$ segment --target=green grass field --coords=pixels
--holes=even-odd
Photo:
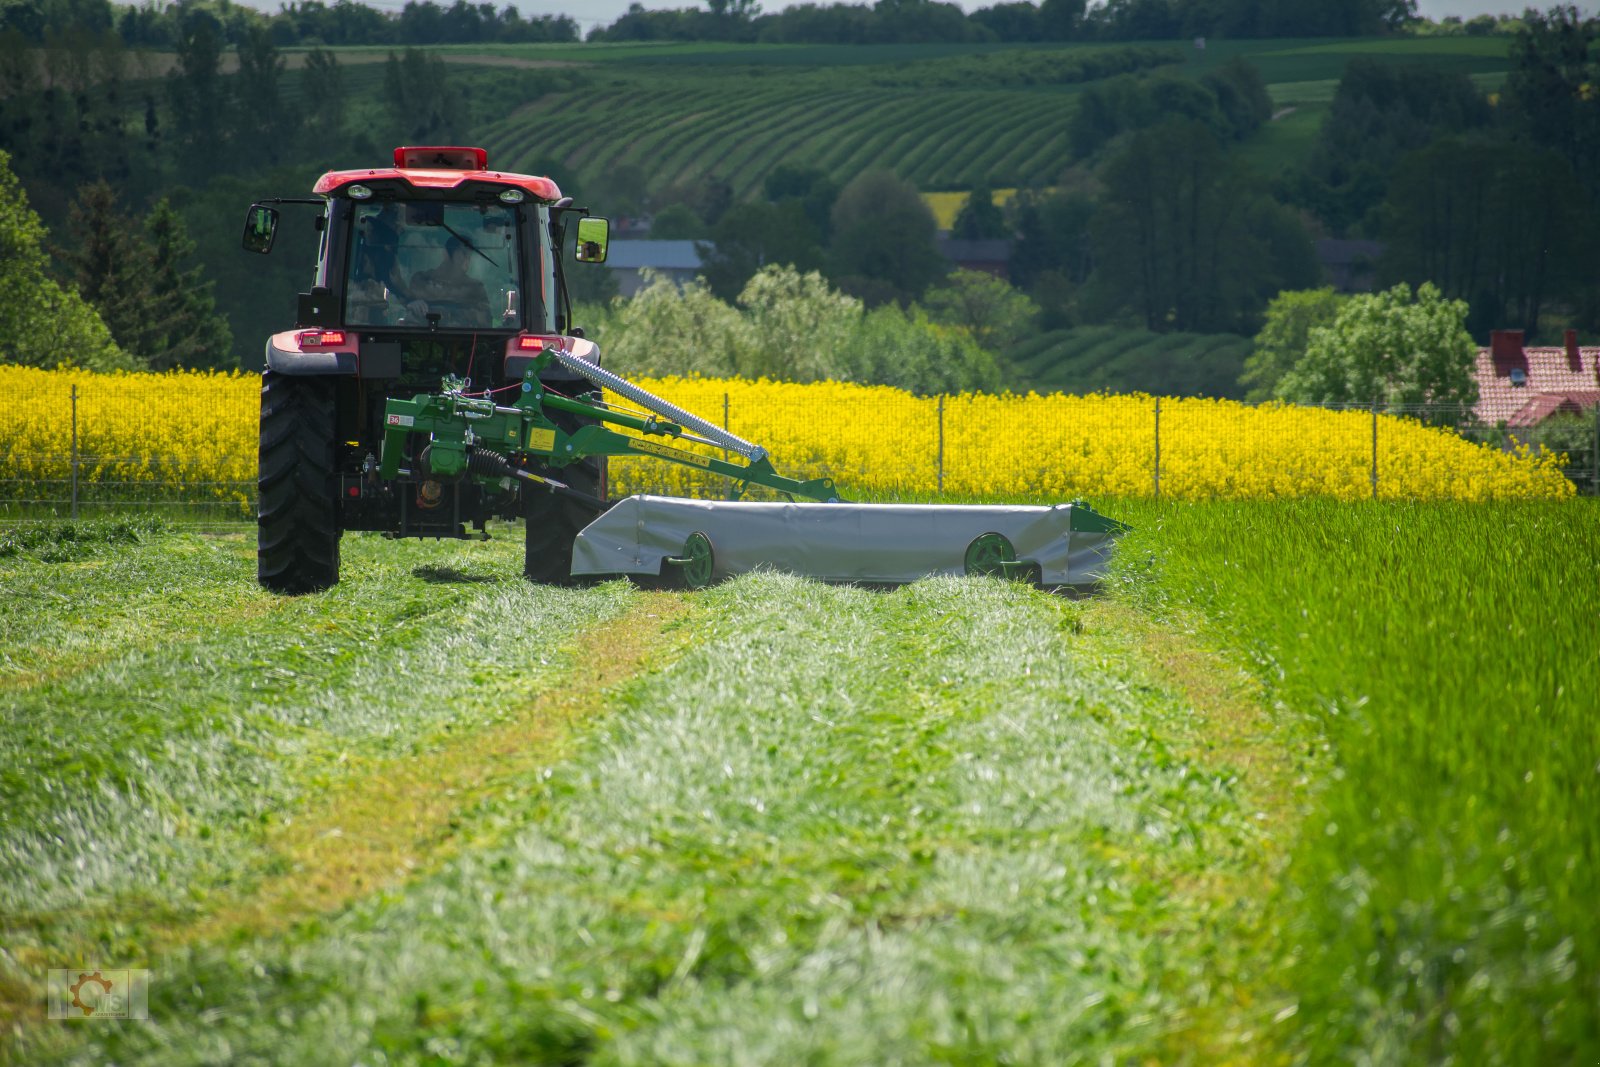
[[[251,538],[121,522],[0,534],[0,811],[0,1059],[32,1063],[387,1062],[391,1063],[1384,1062],[1589,1062],[1600,1050],[1600,822],[1600,521],[1593,500],[1555,506],[1105,503],[1134,524],[1102,597],[1076,602],[994,581],[942,579],[876,592],[757,573],[696,595],[531,586],[519,578],[519,538],[443,546],[347,535],[344,581],[329,593],[289,600],[255,588]],[[150,1021],[54,1023],[41,1018],[47,967],[149,967]]]

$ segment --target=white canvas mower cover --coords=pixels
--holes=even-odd
[[[1081,503],[1041,506],[712,501],[638,495],[617,502],[578,535],[573,549],[573,575],[630,574],[655,575],[693,566],[696,534],[705,540],[711,566],[703,578],[712,581],[766,567],[830,581],[895,584],[934,574],[1007,573],[1050,587],[1091,585],[1102,577],[1120,528]]]

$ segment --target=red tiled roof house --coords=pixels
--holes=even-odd
[[[1579,347],[1575,331],[1567,330],[1564,347],[1524,347],[1521,330],[1492,331],[1490,346],[1478,350],[1475,371],[1480,397],[1474,413],[1484,424],[1523,428],[1530,427],[1557,413],[1580,413],[1600,406],[1600,347]]]

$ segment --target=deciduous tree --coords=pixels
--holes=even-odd
[[[1315,282],[1315,267],[1308,239],[1296,221],[1261,192],[1254,190],[1223,153],[1215,135],[1202,124],[1176,122],[1136,133],[1102,170],[1105,197],[1091,227],[1095,267],[1090,301],[1106,315],[1130,311],[1144,327],[1155,331],[1250,332],[1261,307],[1279,289],[1304,287]]]
[[[1241,383],[1252,387],[1246,398],[1251,401],[1267,400],[1276,395],[1278,384],[1305,356],[1312,328],[1332,325],[1345,298],[1329,287],[1319,289],[1281,292],[1267,307],[1262,328],[1254,337],[1254,351],[1246,358]]]
[[[842,190],[832,212],[833,241],[832,245],[833,277],[845,290],[869,295],[869,304],[879,294],[908,304],[943,275],[948,269],[934,242],[938,223],[915,187],[886,170],[865,171]]]
[[[1426,283],[1414,292],[1404,283],[1378,293],[1357,295],[1343,305],[1331,326],[1311,327],[1305,356],[1277,384],[1278,397],[1304,403],[1378,403],[1385,406],[1436,404],[1468,406],[1476,402],[1479,390],[1472,372],[1477,349],[1466,329],[1467,303],[1446,298],[1437,287]]]
[[[1003,353],[1029,330],[1038,309],[1034,302],[1003,279],[981,272],[957,269],[940,285],[929,289],[921,302],[933,320],[965,330],[979,346],[990,352]]]

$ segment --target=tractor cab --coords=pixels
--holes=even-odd
[[[481,382],[504,370],[503,357],[518,354],[518,336],[560,336],[573,328],[561,252],[570,222],[576,218],[575,260],[587,263],[604,263],[609,224],[572,205],[549,178],[489,170],[485,149],[448,146],[409,146],[395,149],[392,167],[328,172],[316,181],[313,198],[278,198],[256,201],[247,214],[242,243],[248,251],[270,254],[285,203],[319,206],[319,249],[311,287],[299,296],[294,330],[274,335],[264,352],[267,367],[310,352],[350,356],[333,362],[334,372],[378,379],[404,378],[430,384],[451,367],[441,366],[440,353],[468,344],[474,373]]]

